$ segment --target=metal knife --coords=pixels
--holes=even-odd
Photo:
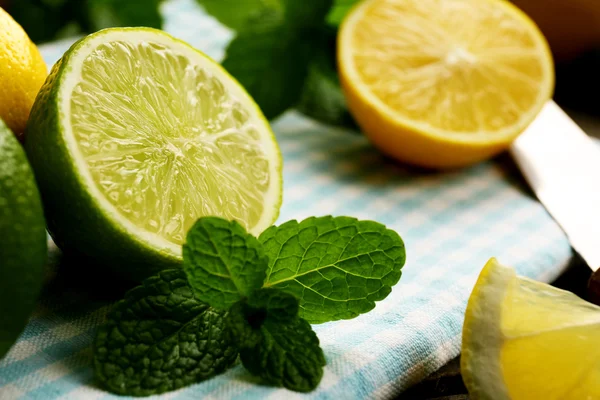
[[[532,124],[512,144],[510,151],[524,176],[540,201],[565,232],[574,250],[578,252],[593,272],[588,285],[588,300],[600,305],[600,148],[554,101],[549,101]]]

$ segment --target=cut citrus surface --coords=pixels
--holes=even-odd
[[[49,217],[49,229],[59,245],[101,260],[118,261],[119,269],[140,277],[180,261],[182,244],[188,230],[199,217],[212,215],[236,220],[256,235],[276,221],[281,203],[282,167],[280,152],[270,127],[257,106],[245,90],[216,63],[190,46],[158,30],[139,28],[102,30],[75,44],[56,65],[36,101],[28,128],[27,149],[35,169]]]
[[[513,269],[499,265],[495,259],[491,259],[484,268],[474,288],[468,303],[463,330],[461,370],[466,385],[473,399],[558,399],[571,400],[600,398],[600,349],[597,344],[600,340],[600,307],[584,301],[572,293],[561,290],[540,282],[517,276]]]
[[[547,42],[533,22],[517,8],[505,0],[365,0],[353,9],[343,22],[339,35],[338,58],[341,82],[351,111],[364,132],[383,151],[405,162],[428,167],[454,167],[466,165],[485,159],[501,151],[532,122],[552,93],[554,84],[554,68]]]

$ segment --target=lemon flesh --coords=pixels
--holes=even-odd
[[[276,220],[281,203],[282,177],[280,152],[269,125],[259,109],[244,89],[217,64],[202,53],[158,30],[139,28],[118,28],[105,30],[89,36],[73,46],[54,68],[34,105],[26,146],[38,178],[50,220],[49,229],[58,244],[104,262],[108,249],[122,248],[117,262],[119,271],[136,269],[135,277],[149,260],[148,273],[177,264],[181,259],[181,246],[188,230],[199,217],[211,215],[238,221],[253,234],[259,234]]]
[[[339,38],[339,60],[341,80],[351,111],[367,135],[384,151],[403,161],[430,167],[448,167],[466,165],[486,158],[500,151],[528,126],[551,95],[554,83],[553,63],[546,41],[532,21],[508,2],[499,0],[367,0],[353,10],[343,23]]]
[[[492,258],[483,270],[469,300],[463,330],[461,367],[466,386],[474,399],[591,399],[600,398],[600,351],[597,344],[600,339],[600,308],[583,300],[571,293],[522,277],[518,277],[512,269],[501,266]]]

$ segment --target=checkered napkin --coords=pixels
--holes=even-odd
[[[284,156],[284,200],[280,222],[316,215],[346,215],[379,221],[400,233],[406,243],[407,261],[402,279],[389,296],[372,311],[355,319],[314,326],[327,359],[324,377],[318,389],[307,395],[259,385],[240,365],[210,380],[161,396],[178,399],[220,399],[311,398],[328,399],[391,398],[437,369],[459,354],[463,316],[468,296],[480,270],[490,256],[497,256],[502,263],[515,266],[520,274],[546,281],[553,280],[564,268],[572,253],[565,236],[519,179],[517,170],[507,157],[458,172],[446,173],[427,173],[402,167],[383,157],[360,135],[319,125],[294,113],[288,113],[273,125]],[[48,400],[58,398],[86,399],[113,398],[93,384],[91,345],[96,327],[101,324],[114,298],[107,295],[114,285],[98,281],[92,274],[87,280],[74,278],[78,273],[85,277],[85,266],[78,266],[70,271],[65,267],[46,288],[37,310],[19,341],[0,364],[0,399],[26,398]],[[163,4],[167,30],[219,60],[232,34],[202,12],[194,0],[171,0]],[[42,46],[43,55],[49,64],[55,63],[72,41]],[[60,254],[55,250],[53,263],[60,263]]]

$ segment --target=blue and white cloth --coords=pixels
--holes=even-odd
[[[554,279],[565,267],[571,256],[571,249],[563,233],[523,185],[511,160],[506,157],[457,172],[431,173],[405,168],[382,156],[361,136],[317,124],[295,113],[289,113],[275,123],[274,128],[284,156],[284,202],[279,222],[316,215],[347,215],[379,221],[398,231],[406,242],[407,260],[402,279],[389,296],[371,312],[354,319],[315,326],[327,359],[324,377],[318,389],[307,395],[259,385],[240,365],[213,379],[161,396],[166,399],[236,399],[295,398],[340,399],[391,398],[437,369],[459,354],[463,318],[467,300],[479,272],[489,258],[496,255],[502,263],[516,267],[520,274],[546,281]],[[102,322],[111,304],[77,287],[50,283],[40,301],[40,305],[19,341],[0,364],[0,399],[108,399],[114,397],[94,385],[91,344],[97,327]],[[170,0],[163,4],[167,31],[199,48],[219,60],[232,33],[204,14],[194,0]],[[49,65],[53,64],[73,41],[45,45],[40,49]]]

